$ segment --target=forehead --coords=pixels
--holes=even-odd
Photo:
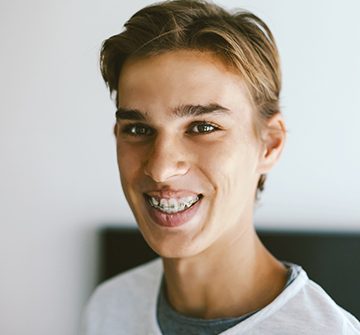
[[[197,51],[179,50],[142,58],[128,59],[124,64],[119,78],[118,93],[118,102],[120,107],[135,108],[140,110],[172,108],[181,105],[205,105],[213,103],[219,104],[231,110],[252,107],[248,91],[240,75],[231,70],[217,57],[210,53]]]

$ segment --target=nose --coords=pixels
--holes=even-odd
[[[176,177],[184,175],[188,172],[189,169],[188,156],[180,142],[180,140],[164,136],[157,135],[157,137],[151,145],[151,149],[145,159],[144,168],[144,173],[156,182],[164,182]]]

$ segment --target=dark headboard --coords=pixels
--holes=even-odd
[[[279,259],[297,263],[305,269],[309,277],[321,285],[336,302],[360,319],[360,233],[289,231],[258,231],[259,236],[268,249]],[[100,282],[115,275],[152,259],[158,256],[150,249],[137,229],[133,228],[116,228],[112,227],[104,229],[100,232]]]

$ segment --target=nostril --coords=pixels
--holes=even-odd
[[[144,164],[143,170],[145,175],[151,177],[155,182],[159,183],[167,181],[172,178],[176,177],[183,176],[188,173],[189,167],[186,162],[179,162],[173,161],[169,159],[163,159],[161,160],[152,158]]]

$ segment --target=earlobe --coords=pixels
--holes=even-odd
[[[286,137],[286,129],[284,120],[281,113],[276,113],[267,123],[266,128],[262,132],[261,140],[263,144],[260,159],[258,172],[262,174],[269,172],[271,169],[279,159],[281,155],[285,143]]]

